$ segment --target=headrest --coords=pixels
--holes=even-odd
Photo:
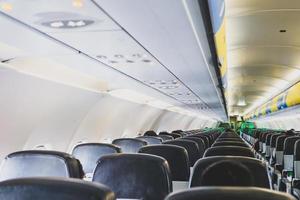
[[[20,179],[15,179],[4,181],[0,183],[0,199],[7,200],[55,200],[96,200],[115,200],[114,193],[110,189],[103,185],[79,180],[62,178],[24,178]]]
[[[279,136],[276,140],[276,151],[283,151],[284,143],[285,139],[289,136],[283,135]]]
[[[155,155],[160,156],[167,160],[167,161],[169,165],[172,176],[172,180],[175,181],[188,181],[189,179],[190,173],[190,169],[188,157],[188,154],[185,148],[179,146],[163,144],[164,145],[151,145],[142,147],[139,151],[139,153],[143,153]]]
[[[196,138],[195,137],[197,138],[201,138],[204,142],[205,144],[205,148],[208,148],[210,145],[210,141],[208,136],[204,135],[194,134],[196,135],[190,135],[185,137],[185,138],[190,137]]]
[[[278,137],[281,136],[283,136],[279,134],[275,134],[271,136],[271,138],[270,147],[275,148],[276,146],[276,142]]]
[[[137,139],[140,139],[145,141],[149,144],[161,144],[163,140],[161,139],[163,138],[151,136],[139,136],[141,137],[137,137]]]
[[[295,198],[285,193],[272,190],[253,187],[246,187],[248,188],[242,187],[198,187],[200,188],[195,188],[182,191],[170,194],[165,200],[217,200],[215,199],[222,200],[242,200],[240,199],[247,200],[271,200],[269,199],[278,200],[295,200]]]
[[[270,146],[271,142],[271,138],[273,134],[274,136],[274,133],[269,133],[268,135],[267,133],[266,141],[265,142],[267,146]]]
[[[222,161],[230,161],[234,162],[239,163],[247,167],[251,177],[252,175],[253,181],[252,186],[262,187],[266,188],[270,188],[270,184],[266,164],[261,161],[257,159],[247,157],[237,156],[216,156],[212,157],[202,158],[195,163],[190,184],[191,187],[202,186],[206,186],[202,184],[203,182],[202,178],[203,178],[204,171],[209,168],[212,164]],[[214,177],[216,178],[220,178],[221,180],[225,176],[221,175],[223,177]],[[245,178],[243,175],[241,178]]]
[[[217,142],[221,141],[219,142],[224,141],[238,141],[242,142],[243,140],[242,139],[237,137],[232,137],[234,138],[230,137],[232,138],[218,138],[216,141],[216,142],[219,141]]]
[[[4,180],[16,178],[31,177],[64,177],[81,178],[83,175],[82,167],[79,161],[69,154],[61,152],[54,151],[34,150],[29,151],[21,151],[10,154],[6,157],[1,166],[0,173],[0,180]]]
[[[205,143],[204,142],[201,138],[193,137],[186,137],[182,139],[193,141],[197,143],[198,144],[199,154],[199,158],[201,158],[203,156],[204,152],[206,149]]]
[[[173,145],[184,147],[187,150],[189,158],[190,166],[193,166],[195,162],[199,159],[199,151],[198,144],[195,142],[190,140],[182,139],[178,139],[176,140],[168,141],[164,142],[164,144],[168,144]]]
[[[169,133],[172,137],[176,139],[177,138],[181,138],[183,136],[181,134],[175,133]]]
[[[212,147],[219,146],[237,146],[246,147],[250,148],[249,147],[246,143],[238,141],[219,141],[215,142],[212,146]]]
[[[156,132],[152,130],[149,130],[145,132],[144,135],[145,136],[157,136]]]
[[[174,139],[173,136],[167,135],[158,135],[157,137],[161,138],[163,141],[173,140]]]
[[[222,134],[221,133],[220,137],[239,137],[238,134],[231,132],[226,132]]]
[[[284,155],[293,155],[294,153],[294,146],[296,142],[296,141],[300,140],[300,137],[298,136],[291,136],[293,137],[289,137],[284,140],[284,147],[283,152],[284,150]]]
[[[165,196],[172,191],[172,183],[170,175],[170,170],[167,161],[161,157],[145,154],[121,154],[117,155],[117,154],[104,156],[100,159],[94,172],[93,181],[102,183],[106,185],[114,191],[117,198],[138,199],[164,199]]]
[[[113,140],[112,144],[116,145],[121,148],[122,152],[125,153],[137,153],[139,149],[143,146],[147,145],[148,143],[145,141],[140,139],[132,138],[121,138]]]
[[[72,154],[75,157],[80,160],[81,163],[84,171],[87,175],[87,173],[92,173],[94,169],[96,166],[98,160],[104,155],[115,153],[121,153],[121,148],[120,148],[115,145],[103,143],[84,143],[78,145],[74,147]]]
[[[255,157],[254,152],[249,148],[244,147],[230,146],[218,146],[216,147],[212,147],[206,150],[203,157],[218,156],[242,156],[251,157]]]

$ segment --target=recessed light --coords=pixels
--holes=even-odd
[[[50,23],[50,26],[55,28],[59,28],[64,26],[64,23],[60,21],[58,21]]]
[[[60,20],[44,22],[43,21],[42,25],[52,28],[65,28],[63,29],[77,28],[84,27],[94,23],[95,22],[91,20],[87,20],[81,19],[80,20],[76,19],[77,20]]]

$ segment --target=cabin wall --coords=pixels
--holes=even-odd
[[[152,129],[158,131],[164,130],[169,131],[176,129],[194,129],[204,127],[211,127],[216,124],[210,121],[156,108],[146,105],[131,102],[111,96],[107,94],[94,92],[73,87],[27,75],[7,68],[0,68],[0,140],[2,141],[0,147],[0,160],[9,153],[19,150],[28,149],[33,149],[40,145],[45,146],[41,148],[70,152],[75,144],[82,142],[108,142],[117,137],[133,137],[147,130]]]

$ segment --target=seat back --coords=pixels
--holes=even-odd
[[[143,147],[139,150],[139,153],[150,154],[160,156],[167,160],[169,165],[172,176],[172,180],[175,181],[189,181],[190,171],[188,156],[187,150],[184,148],[179,146],[163,144],[164,145],[151,145]]]
[[[234,141],[224,141],[220,142],[215,142],[212,146],[212,147],[219,146],[236,146],[245,147],[249,148],[249,147],[246,143],[242,142]]]
[[[234,146],[215,146],[217,147],[212,147],[206,150],[203,156],[203,157],[218,156],[238,156],[253,157],[253,158],[255,157],[254,153],[250,148]]]
[[[199,154],[199,150],[198,145],[196,142],[190,140],[182,139],[175,139],[177,140],[168,141],[164,142],[164,144],[168,144],[173,145],[180,146],[186,149],[188,153],[189,158],[190,166],[193,166],[196,161],[198,160],[200,152]]]
[[[88,176],[92,173],[96,166],[98,160],[104,155],[116,153],[121,153],[121,148],[111,144],[101,143],[84,143],[78,145],[74,147],[72,154],[75,157],[79,160],[82,165],[84,173]]]
[[[146,141],[148,144],[161,144],[163,140],[161,139],[163,138],[151,136],[140,136],[136,138],[139,139]]]
[[[274,133],[269,133],[266,138],[266,143],[265,141],[266,145],[266,158],[269,158],[271,155],[271,138],[273,134],[274,136]]]
[[[121,154],[119,155],[111,155],[103,156],[99,161],[94,172],[93,181],[102,183],[106,185],[113,190],[117,198],[134,199],[155,199],[162,200],[166,195],[172,191],[172,183],[170,175],[170,170],[167,161],[161,157],[145,154]]]
[[[298,140],[297,140],[294,146],[294,176],[296,179],[300,179],[300,141]]]
[[[231,141],[243,142],[243,140],[239,138],[235,137],[233,138],[219,138],[215,141],[217,142],[221,142],[228,141],[233,142]]]
[[[282,135],[279,134],[275,134],[271,136],[270,147],[271,156],[270,158],[270,162],[272,165],[276,163],[276,142],[278,137]]]
[[[209,137],[205,135],[196,134],[194,135],[190,135],[184,138],[191,137],[196,138],[194,137],[202,139],[204,141],[205,145],[205,149],[209,148],[210,144],[209,139]]]
[[[113,140],[112,144],[116,145],[121,148],[122,152],[125,153],[137,153],[139,149],[143,146],[147,145],[148,143],[145,141],[140,139],[132,138],[121,138]]]
[[[83,174],[82,167],[79,161],[69,154],[61,152],[54,151],[33,150],[29,151],[21,151],[10,154],[5,158],[1,166],[0,173],[0,181],[4,180],[16,178],[31,177],[63,177],[82,178]]]
[[[201,158],[203,155],[205,151],[206,150],[204,141],[200,138],[194,137],[187,137],[182,139],[193,141],[197,143],[198,144],[199,154],[198,158]]]
[[[276,164],[283,165],[283,152],[284,142],[287,137],[286,135],[283,135],[279,136],[276,140],[275,154]]]
[[[216,156],[212,157],[209,157],[198,160],[195,164],[194,167],[190,182],[190,187],[204,186],[206,185],[202,185],[203,171],[209,167],[211,165],[220,161],[231,161],[243,164],[244,165],[248,168],[253,178],[253,186],[265,188],[270,188],[269,176],[268,173],[267,168],[264,162],[260,161],[260,160],[248,157],[234,156]],[[221,179],[224,177],[218,177]]]
[[[288,171],[293,171],[294,161],[294,148],[295,144],[300,138],[299,136],[291,136],[293,137],[288,137],[284,140],[283,157],[283,169],[287,170]]]
[[[71,179],[35,178],[24,178],[20,179],[16,179],[0,182],[0,199],[5,200],[97,200],[115,200],[115,195],[110,189],[105,186],[101,184],[94,184],[89,182],[78,180]]]
[[[168,135],[158,135],[157,137],[161,138],[163,141],[175,140],[174,139],[172,136]]]
[[[194,188],[192,189],[170,194],[165,200],[272,200],[270,199],[277,200],[295,200],[295,198],[285,193],[279,192],[272,190],[253,187],[247,187],[249,188],[241,187],[201,187],[199,188]]]

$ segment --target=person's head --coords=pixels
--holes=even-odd
[[[144,134],[144,136],[157,136],[156,132],[152,130],[148,130],[150,131],[146,131]]]
[[[215,163],[214,163],[209,166],[203,171],[201,179],[201,185],[204,186],[253,186],[254,181],[250,171],[246,166],[238,162],[232,161],[220,161]]]

